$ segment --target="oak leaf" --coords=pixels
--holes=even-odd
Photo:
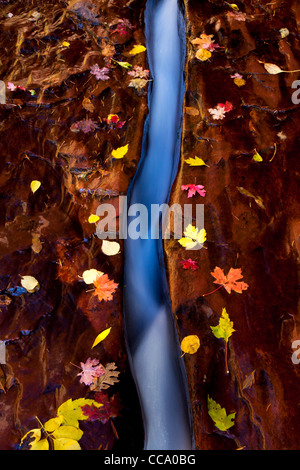
[[[90,387],[90,390],[95,391],[99,391],[103,389],[106,389],[118,382],[119,382],[118,375],[119,377],[120,372],[116,370],[117,368],[114,362],[106,364],[105,369],[105,373],[96,379]]]

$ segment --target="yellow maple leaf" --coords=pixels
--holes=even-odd
[[[190,224],[189,224],[184,232],[185,237],[181,238],[179,242],[186,250],[193,249],[198,245],[201,245],[205,242],[206,238],[206,231],[204,228],[199,231],[197,227],[195,227]]]
[[[135,55],[139,53],[144,52],[146,49],[146,47],[142,45],[135,45],[129,52],[130,55]]]
[[[127,145],[120,147],[114,150],[113,150],[111,154],[113,158],[117,159],[121,159],[127,154],[128,150],[128,143]]]

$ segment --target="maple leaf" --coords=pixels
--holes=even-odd
[[[99,363],[98,359],[94,359],[88,358],[86,362],[84,363],[80,362],[80,366],[82,370],[83,371],[78,374],[77,375],[81,377],[80,379],[80,383],[84,383],[86,385],[90,385],[93,383],[94,379],[99,377],[104,374],[105,374],[105,370],[103,366]]]
[[[226,290],[229,294],[233,290],[238,293],[242,293],[243,290],[247,290],[249,285],[242,281],[238,280],[244,277],[241,272],[241,269],[237,269],[231,268],[230,269],[227,276],[225,275],[223,270],[219,267],[215,267],[214,271],[210,273],[216,279],[214,283],[222,285]]]
[[[221,103],[218,103],[218,107],[224,108],[225,112],[228,112],[232,110],[233,108],[233,106],[231,102],[227,101],[226,100],[225,104]]]
[[[201,248],[206,238],[206,232],[204,228],[200,230],[196,227],[195,227],[190,224],[186,227],[186,228],[184,232],[185,237],[181,238],[179,242],[182,246],[188,250],[195,248],[199,244]]]
[[[131,71],[127,73],[129,74],[128,75],[134,78],[136,78],[149,79],[149,75],[150,71],[147,69],[143,69],[141,66],[135,65]]]
[[[73,132],[77,132],[81,131],[85,133],[86,134],[95,130],[98,129],[98,126],[93,120],[89,119],[84,119],[86,120],[78,121],[71,126],[70,130]]]
[[[97,296],[99,301],[109,301],[113,299],[113,294],[119,285],[113,281],[109,279],[107,274],[103,274],[102,276],[97,277],[93,283],[94,283],[96,289],[95,290],[93,294],[93,295]]]
[[[213,327],[211,325],[211,329],[216,338],[223,338],[225,342],[228,342],[229,338],[235,330],[233,328],[233,323],[230,319],[228,314],[225,308],[223,308],[221,317],[217,326]]]
[[[206,190],[205,192],[204,187],[205,186],[192,184],[186,184],[188,185],[183,185],[181,186],[181,190],[188,190],[188,199],[196,194],[196,192],[202,196],[203,197],[205,197]]]
[[[229,415],[227,415],[225,408],[223,408],[215,401],[210,397],[208,395],[207,405],[208,403],[208,413],[211,418],[214,422],[216,427],[221,431],[225,431],[234,425],[233,421],[235,417],[236,413],[233,413]]]
[[[94,405],[85,405],[82,409],[83,413],[88,417],[88,421],[93,421],[100,420],[104,424],[110,419],[119,416],[121,406],[119,397],[116,395],[114,395],[110,398],[104,393],[102,391],[96,392],[95,396],[95,400],[103,405],[100,409]]]
[[[90,390],[95,391],[99,391],[103,389],[106,389],[118,382],[119,382],[118,375],[119,377],[120,372],[116,370],[117,368],[115,364],[116,363],[108,363],[105,367],[105,373],[99,377],[94,380],[93,384],[91,384],[90,389]]]
[[[120,120],[117,114],[109,114],[107,118],[104,119],[105,122],[110,126],[114,128],[122,128],[125,123],[125,121],[120,121]]]
[[[141,78],[134,78],[136,79],[132,79],[129,84],[128,87],[131,87],[136,88],[137,91],[141,91],[147,84],[148,82],[148,80]]]
[[[225,116],[226,111],[225,110],[223,107],[217,106],[216,108],[212,108],[208,109],[209,113],[211,114],[213,119],[216,120],[220,120],[224,118]]]
[[[183,260],[179,262],[182,264],[183,269],[191,269],[193,271],[197,270],[200,267],[197,265],[197,261],[193,261],[191,258],[187,260]]]
[[[97,80],[101,80],[104,81],[109,79],[110,77],[107,75],[110,70],[109,68],[105,67],[104,67],[100,69],[98,64],[96,64],[92,66],[90,70],[90,73],[95,76]]]

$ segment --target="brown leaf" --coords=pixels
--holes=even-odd
[[[95,109],[93,104],[90,99],[85,97],[82,102],[82,104],[83,108],[90,112],[94,112]]]
[[[117,368],[114,362],[106,364],[105,369],[105,373],[96,379],[90,387],[90,390],[96,391],[100,391],[102,389],[106,389],[118,382],[119,382],[118,375],[119,377],[120,372],[116,370]]]
[[[243,390],[249,388],[255,383],[255,370],[254,370],[249,374],[247,375],[243,383],[242,391]]]
[[[197,108],[193,107],[185,107],[185,110],[186,114],[193,116],[198,116],[199,114],[199,110]]]

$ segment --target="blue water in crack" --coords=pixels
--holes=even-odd
[[[193,450],[193,438],[186,375],[171,308],[163,259],[162,239],[150,239],[150,225],[147,237],[134,240],[129,238],[125,240],[124,285],[124,320],[129,359],[139,396],[143,417],[145,436],[144,450]],[[140,164],[128,192],[128,206],[138,203],[147,207],[149,214],[151,204],[168,203],[171,187],[178,168],[182,121],[182,107],[185,87],[184,70],[186,49],[185,40],[185,16],[176,0],[148,0],[145,13],[145,26],[147,53],[152,80],[149,87],[149,113],[145,123],[143,149]],[[160,220],[151,218],[151,224],[158,224]],[[128,217],[128,225],[134,219]]]

